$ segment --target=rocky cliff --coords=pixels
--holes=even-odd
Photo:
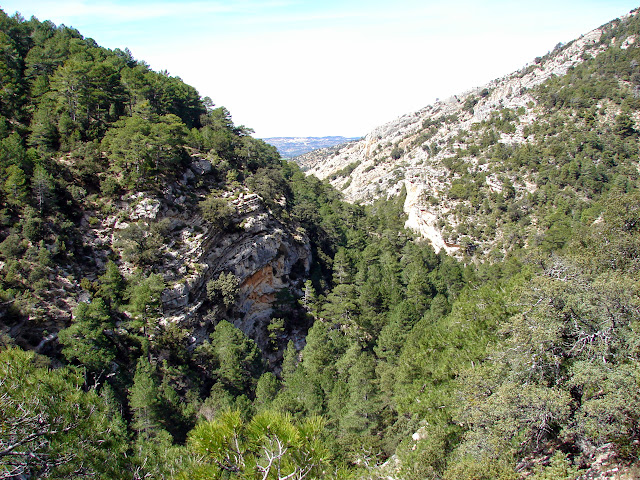
[[[235,227],[230,231],[220,231],[216,225],[208,225],[197,216],[189,218],[190,214],[182,215],[185,225],[175,233],[184,241],[182,248],[168,249],[167,258],[180,260],[167,265],[166,279],[173,285],[164,292],[162,298],[165,321],[190,324],[202,323],[207,313],[207,300],[206,283],[224,273],[232,273],[238,279],[239,289],[233,323],[257,343],[265,352],[268,341],[267,328],[278,291],[286,290],[296,295],[301,295],[301,287],[307,277],[311,261],[311,250],[307,238],[276,219],[257,194],[240,191],[227,197],[235,210],[233,221]]]
[[[101,200],[99,204],[88,205],[78,225],[85,254],[75,266],[75,275],[70,275],[69,266],[52,265],[49,276],[54,287],[34,305],[29,319],[14,325],[6,331],[20,343],[43,350],[56,339],[55,332],[68,324],[73,309],[79,302],[89,301],[90,295],[86,288],[98,279],[109,259],[115,259],[123,275],[129,277],[135,270],[132,253],[146,248],[152,251],[143,254],[153,256],[154,270],[160,274],[166,286],[161,296],[161,323],[175,323],[191,332],[193,344],[199,344],[209,335],[221,314],[211,315],[212,303],[207,296],[207,283],[222,273],[235,275],[239,284],[236,300],[231,310],[221,313],[256,342],[266,354],[268,344],[267,327],[279,292],[284,290],[294,296],[301,295],[301,288],[308,274],[311,262],[311,248],[306,235],[277,219],[260,196],[239,185],[233,190],[222,193],[221,197],[231,209],[230,225],[223,226],[204,221],[198,204],[209,194],[211,165],[207,160],[195,156],[181,180],[165,187],[161,194],[130,193],[109,201]],[[306,325],[287,325],[291,338],[297,341],[305,337]],[[33,322],[37,311],[46,312],[43,323]],[[154,234],[162,231],[161,243],[154,244]]]

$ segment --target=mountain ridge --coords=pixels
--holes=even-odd
[[[447,234],[439,223],[443,221],[452,227],[459,221],[447,214],[462,201],[450,198],[435,205],[426,198],[440,198],[451,188],[451,182],[456,176],[443,162],[465,148],[465,140],[455,138],[467,135],[468,131],[490,120],[492,114],[503,109],[516,112],[513,131],[498,132],[497,142],[506,145],[521,145],[532,142],[533,138],[525,138],[525,129],[546,114],[532,94],[534,89],[555,77],[563,76],[590,57],[595,57],[612,45],[624,50],[635,45],[637,37],[634,33],[623,39],[610,39],[610,44],[601,43],[601,37],[614,21],[588,32],[566,45],[559,45],[550,53],[533,61],[517,71],[400,117],[374,129],[359,141],[334,149],[324,149],[299,156],[294,160],[308,173],[326,179],[343,193],[346,201],[368,203],[377,198],[398,195],[404,188],[407,193],[404,210],[409,217],[406,225],[431,242],[436,250],[442,249],[453,254],[461,253],[461,239]],[[511,179],[517,192],[533,192],[536,182],[530,177],[517,179],[515,175]],[[486,181],[488,186],[496,191],[501,191],[501,184],[496,175],[489,174]],[[472,155],[465,159],[471,169],[478,168],[477,159]],[[625,22],[636,16],[636,10],[616,21]],[[486,251],[491,248],[493,242],[485,242]],[[610,115],[614,116],[618,113],[613,106]]]

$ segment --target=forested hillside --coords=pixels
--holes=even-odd
[[[498,132],[518,128],[513,112],[500,110],[457,142],[456,152],[445,159],[450,188],[440,197],[424,198],[431,203],[459,200],[451,207],[469,237],[462,255],[450,256],[405,228],[407,188],[364,205],[345,203],[337,189],[281,159],[274,148],[252,137],[250,128],[234,125],[230,113],[175,77],[154,71],[126,51],[103,49],[70,27],[0,15],[1,70],[0,113],[0,478],[207,479],[211,478],[496,479],[569,479],[602,477],[608,469],[638,476],[640,445],[640,306],[639,296],[640,196],[638,189],[638,100],[633,93],[640,57],[635,41],[616,44],[640,33],[636,16],[607,25],[604,46],[562,77],[552,78],[532,91],[537,120],[526,126],[531,142],[520,145],[505,143]],[[419,149],[436,154],[428,133],[442,125],[424,125]],[[489,190],[487,179],[501,171],[501,189]],[[473,247],[499,230],[501,242],[485,242],[486,251]],[[536,183],[533,193],[520,187],[525,181]]]

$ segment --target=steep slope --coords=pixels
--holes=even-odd
[[[545,183],[541,170],[551,165],[559,172],[568,161],[584,158],[583,149],[571,152],[561,147],[550,153],[546,147],[577,130],[585,130],[596,135],[610,132],[622,113],[631,117],[633,130],[639,117],[636,103],[638,88],[638,17],[635,11],[564,45],[559,45],[550,53],[512,74],[434,104],[375,129],[360,141],[341,147],[312,152],[296,159],[306,172],[327,179],[342,192],[348,201],[368,203],[377,198],[396,195],[405,187],[407,194],[404,209],[408,216],[407,226],[429,239],[436,249],[458,254],[488,252],[496,247],[503,252],[510,249],[512,229],[500,219],[490,218],[500,194],[512,204],[521,204]],[[541,213],[518,207],[527,222],[521,229],[521,241],[526,243],[545,233]],[[527,149],[543,163],[514,165],[506,160],[517,156]],[[591,155],[592,164],[596,169],[604,163],[603,155]],[[590,196],[578,187],[575,192],[587,202]],[[485,234],[472,227],[493,225]],[[624,153],[624,164],[628,166],[636,161]],[[544,91],[554,81],[551,94]],[[593,119],[586,122],[585,111]],[[568,79],[558,85],[558,78]]]
[[[96,267],[86,273],[94,281],[114,251],[120,254],[122,272],[132,272],[136,269],[127,250],[140,239],[132,240],[128,233],[135,229],[149,232],[157,228],[163,230],[163,243],[155,254],[154,270],[161,273],[167,288],[162,293],[160,323],[175,323],[192,331],[192,341],[198,344],[204,340],[213,326],[215,316],[211,314],[212,302],[207,293],[207,284],[221,275],[231,273],[239,282],[232,313],[226,313],[242,331],[257,342],[263,350],[267,350],[267,329],[277,292],[284,289],[300,294],[311,264],[311,252],[309,239],[275,217],[260,196],[243,188],[225,192],[220,198],[229,205],[229,224],[223,228],[217,223],[204,219],[197,201],[206,200],[213,170],[208,160],[195,157],[181,181],[165,188],[162,195],[151,195],[143,193],[128,195],[114,202],[115,214],[104,216],[99,212],[90,210],[84,213],[86,219],[84,235],[86,244],[90,245]],[[294,326],[293,338],[301,337],[300,331],[296,334]]]
[[[6,65],[12,84],[0,96],[0,199],[2,203],[0,231],[0,331],[23,347],[58,355],[57,331],[72,324],[72,311],[101,297],[109,305],[109,315],[123,325],[135,324],[150,332],[173,324],[189,333],[191,349],[207,340],[216,323],[225,318],[250,335],[267,354],[267,326],[281,289],[299,296],[312,262],[310,241],[296,221],[280,214],[293,206],[284,195],[289,186],[282,175],[283,164],[275,148],[249,136],[245,129],[235,126],[228,111],[199,96],[196,90],[168,74],[154,72],[128,52],[104,50],[75,30],[35,19],[9,18],[0,11],[0,25],[13,61]],[[295,323],[295,314],[285,328],[297,344],[309,325]],[[225,281],[230,289],[225,302],[214,287]]]
[[[206,200],[211,185],[216,185],[212,166],[208,160],[194,157],[181,180],[168,185],[160,192],[136,192],[99,200],[83,199],[81,203],[80,220],[76,233],[83,246],[77,261],[57,259],[46,267],[50,280],[46,289],[22,314],[5,312],[4,329],[21,344],[42,350],[56,338],[55,332],[66,324],[78,302],[88,301],[92,283],[97,283],[109,260],[116,259],[123,275],[129,277],[146,265],[153,265],[153,271],[161,275],[165,286],[161,296],[158,323],[174,323],[192,331],[192,342],[199,344],[206,339],[219,315],[237,319],[233,322],[267,352],[267,328],[277,293],[283,289],[301,295],[301,288],[308,275],[312,257],[309,239],[295,230],[293,226],[277,219],[260,196],[239,186],[220,195],[221,202],[228,205],[228,225],[204,219],[199,202]],[[224,273],[234,275],[239,284],[232,311],[212,314],[215,304],[207,293],[207,284]],[[304,334],[292,326],[291,338],[299,338]],[[58,163],[59,171],[64,171],[64,165]],[[71,252],[77,249],[68,241]],[[13,286],[20,281],[14,275]],[[45,329],[54,335],[42,334]]]

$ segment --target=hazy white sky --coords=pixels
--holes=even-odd
[[[375,127],[448,96],[473,88],[517,69],[552,49],[559,42],[565,43],[639,6],[636,2],[624,0],[539,0],[535,2],[514,0],[280,0],[109,0],[4,0],[1,7],[9,16],[16,12],[76,28],[106,48],[129,48],[136,59],[145,61],[155,70],[167,70],[195,87],[202,96],[210,96],[216,105],[228,107],[236,124],[254,128],[257,137],[286,136],[364,135]]]

